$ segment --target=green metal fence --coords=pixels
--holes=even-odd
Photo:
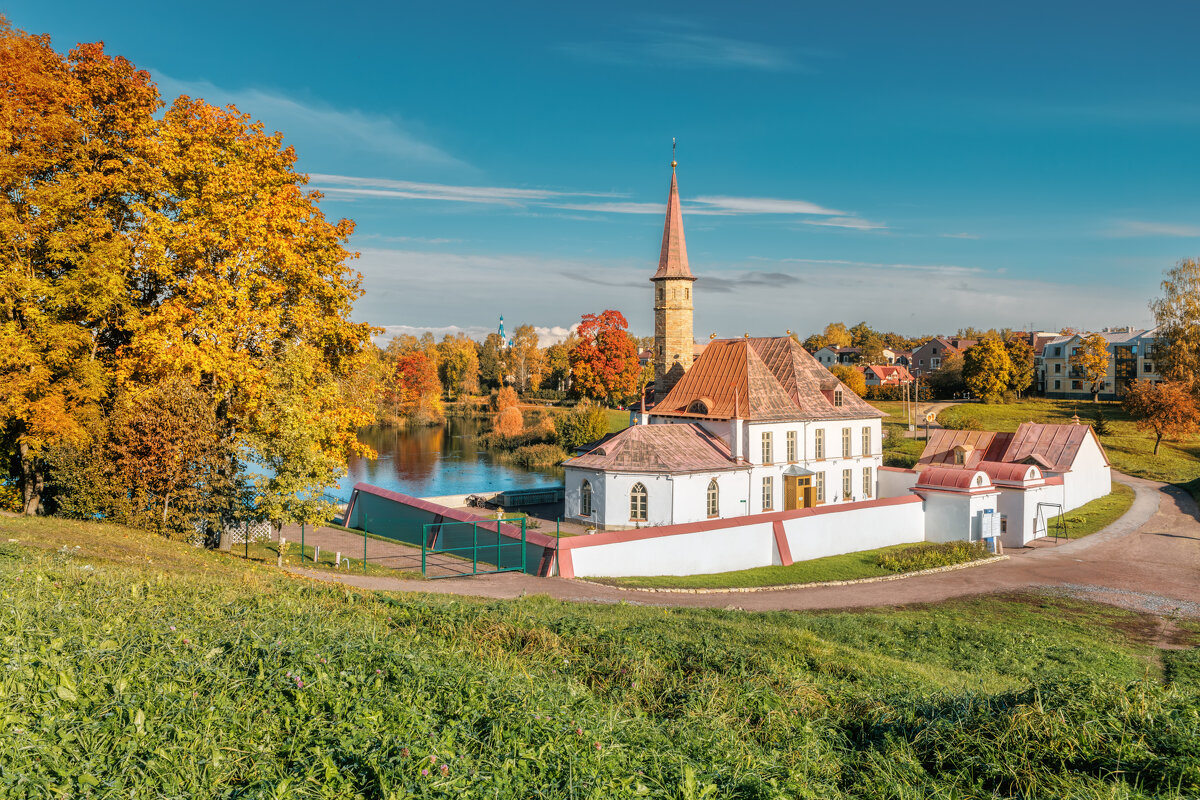
[[[528,556],[526,533],[526,517],[519,518],[460,522],[453,521],[424,524],[421,546],[421,568],[423,576],[428,579],[508,572],[527,572]],[[438,574],[430,574],[430,555],[438,556]],[[513,529],[509,532],[502,532],[504,525]],[[520,538],[516,537],[517,522],[520,529]]]

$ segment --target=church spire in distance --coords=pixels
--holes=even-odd
[[[676,174],[675,143],[673,138],[672,149],[672,173],[658,269],[651,280],[674,278],[695,280],[689,269]]]

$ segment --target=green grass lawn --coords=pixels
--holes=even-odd
[[[1181,442],[1163,442],[1157,455],[1153,455],[1153,435],[1139,432],[1120,404],[1050,400],[1037,398],[1008,404],[962,404],[942,411],[942,420],[974,419],[986,430],[1015,431],[1022,421],[1068,423],[1077,411],[1084,424],[1092,424],[1097,406],[1102,407],[1112,433],[1100,437],[1113,467],[1121,472],[1138,477],[1183,485],[1191,490],[1193,495],[1200,496],[1200,438]]]
[[[1114,481],[1111,493],[1064,514],[1067,531],[1067,537],[1072,539],[1081,538],[1105,528],[1128,511],[1136,496],[1132,488]],[[1059,523],[1059,517],[1054,517],[1048,521],[1048,530],[1053,532]]]
[[[1152,646],[1158,619],[1103,606],[1037,595],[988,596],[921,607],[860,612],[774,613],[566,603],[535,595],[508,602],[423,594],[376,594],[295,578],[274,569],[111,525],[0,517],[0,796],[17,799],[50,797],[493,798],[991,798],[995,797],[1178,798],[1200,794],[1200,673],[1193,650],[1165,653]]]
[[[838,555],[798,562],[785,566],[778,565],[721,573],[684,576],[655,576],[589,579],[601,583],[617,586],[640,588],[737,588],[775,586],[880,577],[895,574],[877,564],[877,557],[881,553],[912,547],[909,543],[877,549]]]
[[[609,409],[605,409],[608,422],[608,433],[616,433],[629,427],[630,412],[627,410]]]

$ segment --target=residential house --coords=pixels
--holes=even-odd
[[[906,367],[894,365],[869,365],[867,366],[857,366],[856,369],[863,374],[867,387],[878,386],[899,386],[912,383],[915,379]]]
[[[960,355],[967,349],[977,343],[977,340],[965,339],[936,337],[913,350],[910,360],[909,371],[916,377],[926,377],[939,368],[947,357],[955,354]]]

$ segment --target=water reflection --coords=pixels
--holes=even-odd
[[[359,432],[359,440],[377,450],[378,458],[374,460],[352,457],[348,463],[349,473],[341,482],[339,494],[346,499],[355,482],[362,481],[387,489],[417,496],[436,496],[559,484],[562,479],[562,468],[526,469],[496,462],[489,452],[478,445],[477,438],[484,431],[482,419],[451,417],[443,427],[422,428],[409,431],[380,427],[367,428]]]

